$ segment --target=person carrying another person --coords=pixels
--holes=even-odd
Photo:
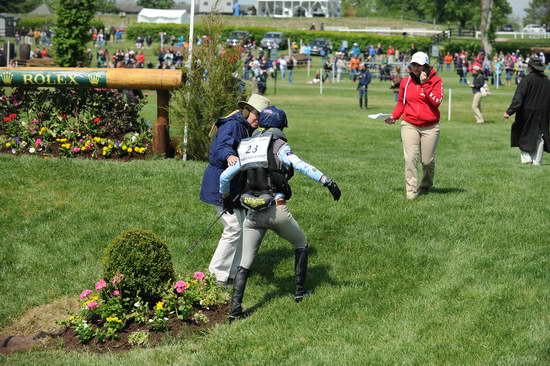
[[[224,229],[209,266],[209,270],[219,283],[226,283],[230,278],[234,278],[241,258],[242,244],[242,225],[246,210],[239,206],[235,207],[231,213],[223,211],[222,197],[219,192],[219,181],[221,173],[229,166],[233,166],[238,162],[237,149],[241,140],[250,136],[253,130],[257,128],[259,115],[270,103],[269,99],[253,93],[247,102],[239,102],[238,109],[227,116],[218,120],[215,125],[218,129],[209,150],[208,165],[205,170],[200,191],[200,197],[201,201],[215,206],[216,210],[221,216]],[[232,195],[237,195],[239,191],[238,178],[228,188]]]
[[[521,163],[526,164],[541,165],[544,150],[550,153],[550,135],[549,130],[550,108],[550,81],[544,73],[544,65],[538,57],[531,57],[528,64],[529,73],[520,83],[516,90],[511,103],[504,115],[504,119],[508,119],[511,115],[516,114],[515,121],[512,126],[511,137],[511,147],[519,147],[521,154]]]
[[[439,138],[440,131],[439,124],[440,116],[439,107],[443,98],[443,81],[430,66],[428,55],[423,52],[416,52],[411,59],[409,77],[403,79],[400,84],[398,102],[390,117],[384,121],[388,124],[394,124],[397,119],[402,118],[401,127],[401,134],[403,146],[405,165],[405,177],[406,199],[414,201],[420,193],[427,193],[433,185],[435,166],[435,153]],[[418,155],[420,155],[424,175],[419,185],[418,174],[416,166]]]
[[[468,84],[472,88],[473,96],[472,109],[477,124],[481,124],[484,123],[484,119],[480,109],[482,96],[481,89],[485,84],[485,78],[483,74],[479,65],[474,65],[472,68],[473,82]]]
[[[219,191],[223,195],[224,209],[229,212],[233,209],[234,197],[230,192],[230,183],[234,183],[240,171],[247,177],[240,198],[240,203],[249,210],[243,224],[243,255],[234,282],[234,291],[231,300],[229,318],[230,322],[247,315],[242,309],[242,302],[248,276],[256,255],[267,230],[272,230],[293,245],[295,252],[295,302],[301,302],[310,292],[304,287],[307,275],[309,244],[302,230],[288,209],[286,202],[293,195],[289,183],[294,169],[327,187],[335,200],[340,200],[341,192],[337,184],[313,166],[303,161],[293,152],[283,131],[288,124],[285,112],[275,107],[268,107],[260,115],[260,127],[253,133],[252,138],[243,140],[238,148],[239,160],[236,164],[227,168],[220,177]]]

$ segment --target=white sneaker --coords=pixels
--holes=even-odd
[[[521,164],[529,164],[533,163],[533,161],[530,153],[522,150],[520,150],[521,154]]]
[[[406,199],[409,200],[413,200],[417,198],[418,196],[418,194],[416,193],[407,193],[406,195]]]

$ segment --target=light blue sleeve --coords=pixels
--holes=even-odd
[[[279,149],[278,156],[282,163],[287,167],[292,166],[294,169],[299,171],[306,176],[316,181],[323,183],[322,179],[325,175],[315,167],[300,159],[297,155],[293,153],[289,145],[285,144]]]
[[[220,184],[219,191],[224,195],[229,193],[230,191],[230,183],[233,178],[239,173],[240,169],[240,161],[236,161],[238,162],[236,164],[225,169],[220,176]]]

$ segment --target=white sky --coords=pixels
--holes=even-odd
[[[513,15],[522,17],[526,15],[525,14],[524,9],[528,7],[530,1],[528,0],[508,0],[513,9]]]

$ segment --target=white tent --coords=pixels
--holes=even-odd
[[[143,8],[138,14],[137,21],[147,23],[166,23],[185,24],[189,24],[189,17],[186,10],[175,10],[153,9]]]

